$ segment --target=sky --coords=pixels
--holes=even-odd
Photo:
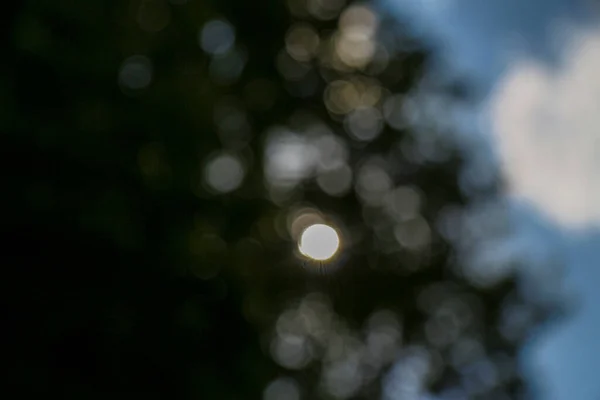
[[[494,157],[487,158],[506,180],[507,188],[499,202],[510,205],[512,221],[519,227],[513,238],[490,247],[510,249],[531,260],[529,271],[522,271],[524,292],[538,290],[542,281],[551,292],[554,283],[540,278],[552,262],[558,260],[565,265],[564,294],[574,299],[578,307],[566,320],[554,323],[538,332],[522,350],[522,367],[535,389],[536,397],[542,400],[600,400],[600,381],[597,377],[600,360],[600,313],[594,306],[600,303],[600,267],[600,165],[600,77],[600,28],[593,2],[583,0],[379,0],[382,5],[397,15],[399,23],[406,24],[418,35],[437,49],[438,67],[468,78],[485,96],[464,118],[469,129]],[[471,147],[473,154],[483,150]]]

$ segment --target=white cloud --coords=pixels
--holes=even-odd
[[[598,76],[600,69],[600,31],[582,31],[573,35],[565,52],[562,65],[553,69],[535,61],[525,59],[514,63],[499,84],[491,99],[490,110],[494,135],[501,163],[501,170],[508,184],[510,194],[533,203],[549,217],[567,227],[581,228],[600,222],[600,80]]]

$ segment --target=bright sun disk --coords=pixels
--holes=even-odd
[[[301,235],[299,243],[299,251],[307,257],[320,261],[326,260],[332,257],[338,251],[340,244],[340,239],[336,230],[330,226],[322,224],[314,224],[305,229]]]

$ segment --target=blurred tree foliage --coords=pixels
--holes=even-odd
[[[280,313],[308,292],[326,293],[336,313],[358,330],[374,311],[385,308],[401,315],[405,343],[426,342],[423,330],[428,315],[417,305],[420,291],[436,283],[452,283],[455,291],[479,304],[477,332],[488,353],[501,352],[513,359],[516,343],[501,337],[496,323],[511,282],[485,289],[471,287],[449,268],[454,254],[434,226],[441,209],[465,204],[457,182],[459,158],[455,152],[441,162],[414,164],[395,145],[411,132],[387,126],[375,141],[350,144],[349,164],[354,170],[371,155],[391,166],[393,184],[416,184],[426,198],[422,214],[434,231],[426,252],[384,251],[381,237],[394,237],[393,231],[374,232],[373,221],[386,220],[377,208],[367,207],[353,191],[341,196],[329,196],[309,178],[281,199],[265,188],[265,131],[274,125],[289,125],[301,132],[307,115],[320,119],[339,137],[347,137],[341,117],[330,112],[322,98],[330,81],[360,77],[374,79],[389,93],[405,93],[418,85],[428,54],[384,18],[393,41],[405,43],[407,50],[391,53],[383,69],[318,67],[316,60],[297,64],[308,70],[301,79],[289,81],[277,67],[289,27],[302,19],[321,33],[336,30],[337,18],[320,20],[276,0],[254,1],[178,1],[148,0],[83,2],[38,0],[4,4],[10,22],[4,24],[0,122],[5,137],[4,226],[7,235],[7,313],[4,325],[11,331],[9,377],[22,394],[54,394],[62,398],[182,398],[237,399],[260,398],[267,383],[281,374],[297,377],[306,398],[328,397],[319,390],[319,364],[289,372],[271,359],[267,337]],[[352,245],[330,271],[314,274],[314,265],[295,256],[295,242],[280,229],[291,209],[308,205],[346,226]],[[207,157],[221,149],[237,152],[246,161],[244,183],[232,193],[214,194],[202,184]],[[234,26],[239,57],[220,66],[199,45],[199,33],[205,22],[222,17]],[[238,101],[247,111],[248,131],[240,143],[224,138],[215,119],[215,106],[224,99]],[[449,365],[429,383],[435,391],[458,383],[460,374]],[[378,378],[353,398],[380,398],[381,390]],[[514,374],[497,386],[507,394],[517,393],[521,384]],[[226,69],[242,59],[241,75]],[[138,62],[127,76],[126,60]]]

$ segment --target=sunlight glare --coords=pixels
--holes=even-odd
[[[322,224],[314,224],[305,229],[302,234],[299,243],[299,251],[304,255],[315,260],[323,261],[333,257],[338,250],[340,245],[340,239],[336,230],[330,226]]]

